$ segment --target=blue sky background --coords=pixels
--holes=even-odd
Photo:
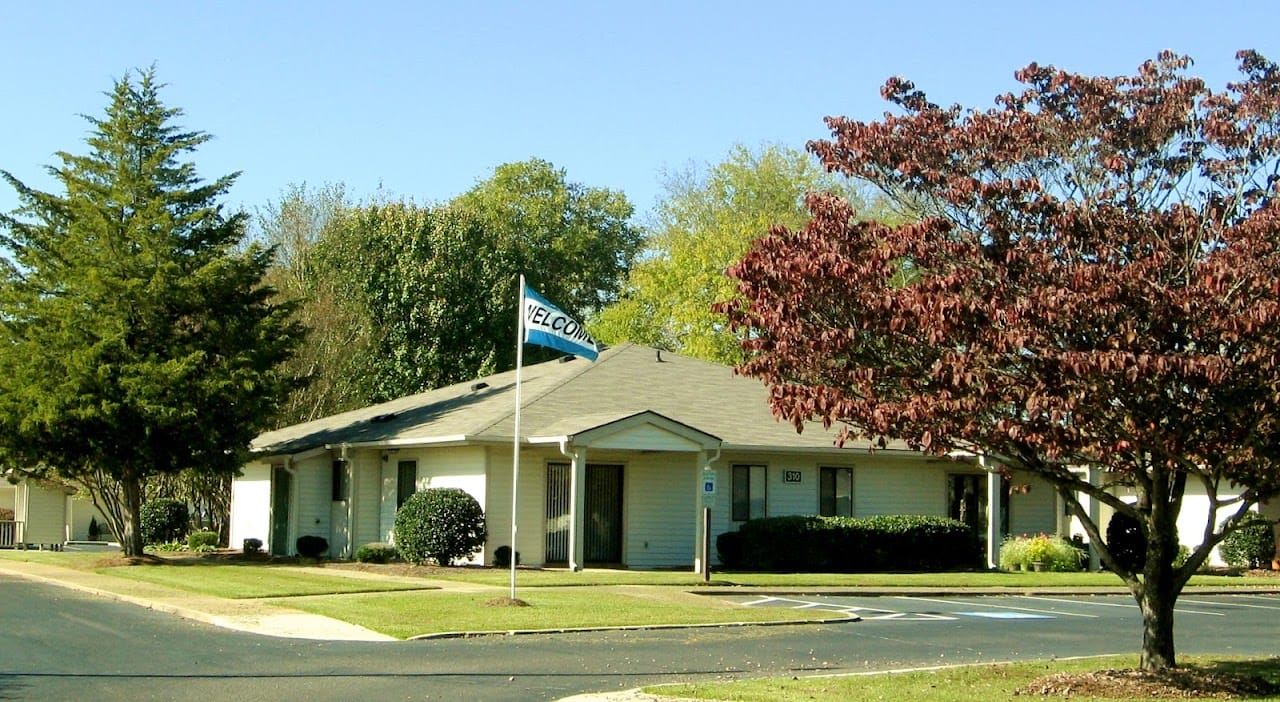
[[[0,166],[33,187],[54,188],[42,169],[59,149],[84,154],[88,125],[79,114],[101,116],[111,84],[129,69],[156,64],[166,104],[184,109],[183,125],[215,136],[193,157],[203,179],[243,171],[226,204],[252,210],[278,198],[289,183],[343,183],[356,200],[378,192],[426,203],[449,199],[491,175],[495,165],[538,156],[566,170],[571,181],[624,191],[642,216],[662,193],[663,172],[720,162],[734,144],[780,143],[797,147],[828,135],[821,118],[834,114],[873,120],[886,110],[878,89],[891,74],[907,76],[939,103],[989,107],[996,94],[1016,88],[1012,73],[1032,61],[1090,74],[1128,74],[1165,47],[1193,57],[1196,73],[1218,89],[1237,75],[1234,53],[1250,47],[1280,61],[1280,1],[1150,2],[856,2],[792,0],[720,2],[283,2],[230,0],[219,2],[0,2],[0,46],[6,71],[0,120]],[[11,210],[18,202],[6,184],[0,187],[0,210]]]

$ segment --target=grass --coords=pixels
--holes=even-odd
[[[432,592],[369,594],[286,601],[286,606],[347,621],[398,638],[454,632],[502,632],[516,630],[546,630],[622,626],[640,627],[676,624],[691,625],[783,621],[813,621],[834,616],[829,612],[750,608],[676,591],[650,588],[563,589],[545,588],[530,592],[516,592],[528,607],[498,606],[489,603],[509,593],[500,590],[487,593]]]
[[[117,555],[117,552],[62,552],[8,549],[0,549],[0,560],[11,560],[38,563],[61,567],[77,569],[91,569],[105,558]]]
[[[376,579],[362,579],[287,569],[276,566],[211,564],[193,562],[189,564],[142,565],[101,568],[95,571],[101,574],[229,599],[266,598],[279,598],[371,592],[431,589],[428,585],[410,582]]]
[[[771,678],[664,685],[643,688],[645,692],[666,696],[739,702],[834,702],[854,699],[867,700],[922,700],[956,702],[994,702],[1000,700],[1025,700],[1028,696],[1015,694],[1016,690],[1040,677],[1060,672],[1085,673],[1105,669],[1132,668],[1137,664],[1134,656],[1112,656],[1088,659],[968,666],[925,671],[832,677]],[[1258,660],[1227,660],[1205,657],[1181,657],[1180,666],[1199,668],[1216,673],[1230,673],[1258,676],[1280,683],[1280,659]],[[1069,699],[1079,702],[1101,698],[1070,694]],[[1274,697],[1252,697],[1251,699],[1279,699]]]
[[[576,573],[561,570],[517,569],[517,584],[521,587],[559,587],[613,585],[661,585],[693,588],[705,586],[812,587],[926,587],[949,588],[980,587],[1079,587],[1124,586],[1116,575],[1104,572],[973,572],[836,574],[826,573],[758,573],[714,572],[709,583],[704,583],[700,575],[687,572],[657,571],[589,570]],[[434,579],[498,586],[508,585],[510,577],[508,570],[483,568],[459,568],[429,575]],[[1278,583],[1263,579],[1216,575],[1195,575],[1188,585],[1228,587],[1273,586]]]

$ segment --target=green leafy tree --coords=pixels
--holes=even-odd
[[[590,314],[615,301],[642,243],[642,232],[629,222],[635,210],[622,192],[569,182],[565,171],[546,161],[535,159],[498,166],[492,177],[451,201],[451,206],[469,211],[478,218],[494,248],[514,270],[523,274],[562,309],[582,315]]]
[[[724,161],[703,172],[693,168],[667,176],[666,193],[656,210],[656,223],[645,255],[631,270],[620,299],[591,320],[592,333],[603,342],[613,344],[626,341],[659,347],[706,360],[730,364],[741,362],[740,338],[728,329],[725,316],[712,310],[714,304],[734,297],[733,283],[723,271],[743,256],[753,240],[768,233],[771,225],[800,228],[809,218],[804,199],[809,192],[832,192],[858,201],[858,194],[848,180],[828,174],[810,154],[780,146],[768,146],[755,151],[740,145],[733,148]]]
[[[334,284],[335,304],[356,314],[361,329],[369,329],[367,345],[358,345],[351,369],[364,402],[381,401],[515,367],[516,280],[522,271],[541,292],[571,314],[581,315],[614,298],[638,245],[639,235],[626,221],[632,209],[621,194],[566,183],[565,174],[542,160],[501,166],[492,178],[447,205],[427,206],[390,202],[349,209],[333,222],[314,247],[311,276]],[[551,357],[550,352],[531,351],[530,361]]]
[[[288,305],[271,305],[272,291],[261,283],[271,261],[271,250],[258,246],[241,247],[245,215],[225,215],[216,201],[233,185],[234,174],[206,184],[198,178],[193,164],[179,160],[210,137],[173,124],[182,111],[162,105],[153,69],[115,82],[104,118],[90,118],[89,155],[57,154],[61,164],[48,169],[64,191],[56,195],[29,188],[8,172],[0,172],[19,196],[20,208],[0,219],[4,260],[0,276],[0,460],[27,473],[50,474],[85,485],[129,556],[142,554],[140,518],[144,483],[149,476],[191,469],[226,475],[237,470],[250,439],[262,430],[292,384],[276,370],[289,357],[301,334]]]
[[[1174,667],[1174,605],[1184,586],[1217,544],[1241,525],[1253,506],[1280,495],[1280,200],[1280,67],[1254,52],[1240,53],[1242,78],[1217,93],[1184,72],[1191,60],[1166,52],[1131,76],[1093,77],[1032,64],[1016,74],[1025,87],[984,110],[939,107],[903,78],[888,81],[882,92],[899,110],[874,123],[828,117],[832,138],[809,146],[830,169],[866,180],[921,207],[928,217],[907,225],[856,222],[849,204],[830,196],[810,197],[811,220],[801,230],[775,228],[731,272],[743,297],[726,308],[749,353],[739,371],[768,383],[775,412],[801,426],[806,419],[853,427],[854,434],[899,438],[927,452],[979,452],[997,464],[1034,473],[1055,486],[1106,564],[1127,586],[1143,613],[1142,669]],[[1131,564],[1114,552],[1079,499],[1083,494],[1136,521],[1144,555]],[[1207,518],[1193,536],[1200,544],[1181,562],[1177,519],[1192,489],[1208,500]],[[1107,473],[1104,487],[1070,470],[1087,464]],[[896,281],[904,260],[914,276]],[[1131,490],[1133,500],[1120,499],[1114,488]]]
[[[282,426],[308,421],[358,407],[364,402],[357,360],[369,353],[373,337],[369,320],[360,307],[339,293],[348,271],[328,269],[317,264],[315,246],[353,208],[341,185],[326,185],[315,189],[302,184],[289,186],[277,201],[268,204],[256,212],[257,237],[276,251],[276,260],[266,279],[278,291],[279,299],[297,305],[297,320],[307,328],[307,338],[283,369],[285,373],[306,381],[305,386],[291,394],[278,410],[276,424]]]

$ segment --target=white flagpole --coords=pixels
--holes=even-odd
[[[511,532],[510,551],[510,599],[516,599],[516,571],[517,551],[516,546],[518,493],[517,488],[519,479],[521,390],[524,331],[523,327],[525,278],[520,273],[517,318],[517,333],[514,428],[513,449],[512,484]]]

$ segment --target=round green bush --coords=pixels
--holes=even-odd
[[[474,497],[459,488],[432,488],[412,494],[397,512],[394,525],[395,542],[402,559],[419,565],[429,560],[443,566],[451,565],[457,560],[469,558],[479,551],[488,536],[483,511]]]
[[[363,563],[386,564],[398,559],[398,555],[396,547],[390,544],[382,543],[370,543],[362,546],[357,550],[356,556],[356,560]]]
[[[1219,552],[1224,562],[1231,566],[1245,568],[1267,568],[1275,553],[1275,544],[1274,531],[1271,523],[1260,517],[1248,517],[1241,526],[1225,537],[1218,547]]]
[[[328,541],[323,537],[316,535],[305,535],[298,538],[295,544],[298,555],[307,558],[319,558],[328,551],[329,545]]]
[[[1121,512],[1115,512],[1108,523],[1106,531],[1106,544],[1112,555],[1123,569],[1133,572],[1142,572],[1146,561],[1146,544],[1139,521],[1133,517]]]
[[[209,551],[216,550],[219,539],[218,533],[210,531],[197,531],[189,534],[187,538],[187,544],[188,548],[194,551]]]
[[[188,532],[189,524],[189,515],[187,505],[182,501],[165,498],[148,500],[142,504],[140,511],[141,530],[144,544],[150,545],[182,541]]]

